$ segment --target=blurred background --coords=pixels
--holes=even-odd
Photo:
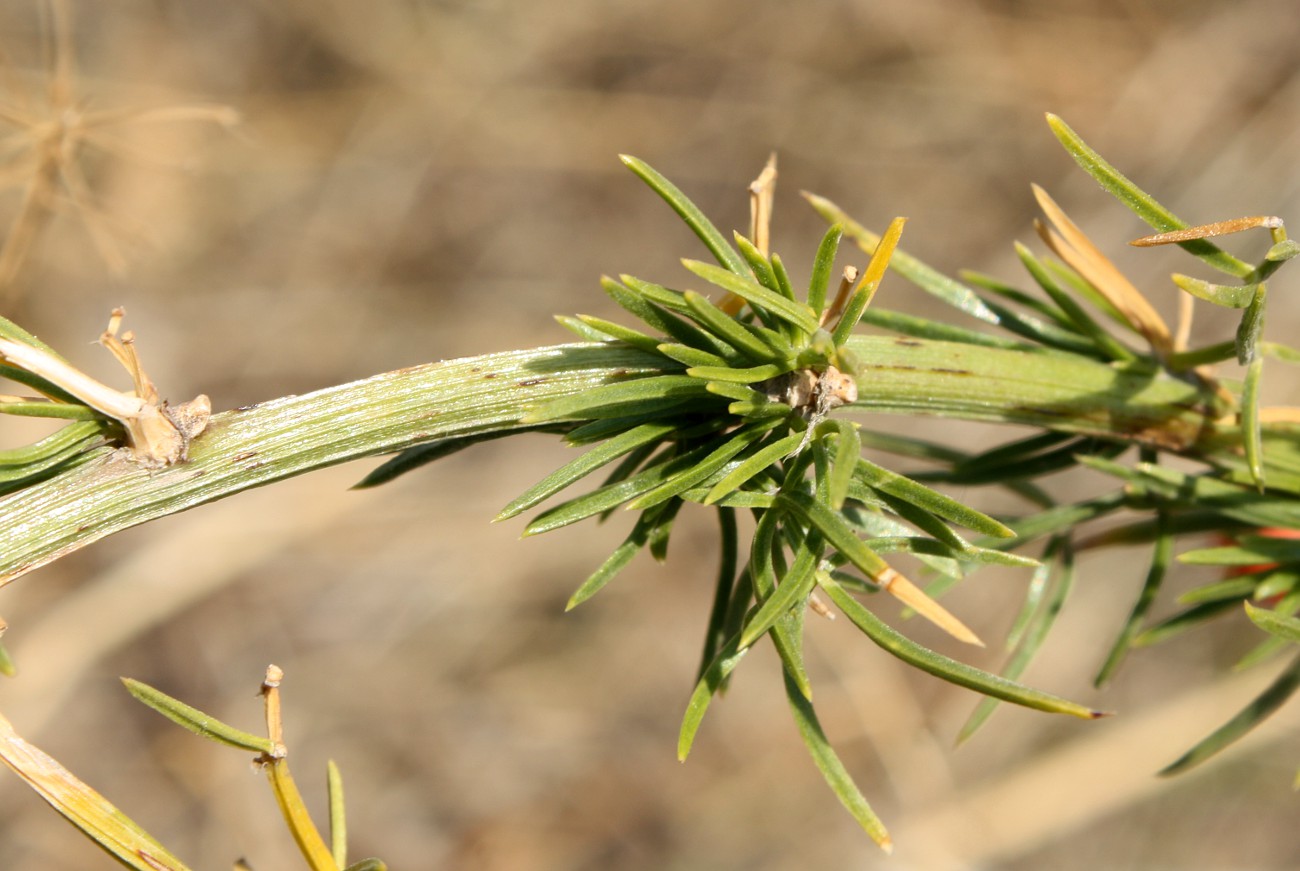
[[[120,304],[152,376],[173,400],[207,391],[217,411],[431,360],[567,341],[551,313],[617,314],[596,283],[603,272],[682,284],[679,257],[703,254],[688,230],[616,160],[621,151],[643,157],[683,187],[724,229],[747,227],[746,186],[773,150],[780,158],[773,246],[801,276],[824,229],[797,191],[824,193],[871,227],[908,215],[904,247],[947,273],[968,267],[1020,281],[1010,242],[1033,243],[1031,182],[1042,183],[1139,284],[1171,310],[1177,254],[1124,249],[1144,228],[1073,166],[1042,120],[1056,111],[1112,161],[1192,223],[1263,213],[1299,220],[1300,22],[1288,0],[1098,0],[1065,4],[956,0],[868,3],[375,0],[128,0],[111,4],[11,0],[0,5],[0,227],[10,227],[0,260],[0,310],[112,384],[124,380],[94,339]],[[570,455],[540,435],[484,445],[374,491],[348,492],[373,461],[314,473],[118,535],[23,578],[0,595],[20,676],[0,684],[0,709],[19,730],[113,800],[195,868],[224,869],[243,856],[258,870],[302,867],[265,784],[241,754],[184,733],[128,698],[116,677],[133,676],[252,731],[262,722],[256,690],[267,662],[283,666],[288,742],[298,781],[320,811],[326,759],[337,760],[347,783],[354,859],[377,854],[395,869],[1283,869],[1300,865],[1291,782],[1300,715],[1286,711],[1215,764],[1175,781],[1153,775],[1267,683],[1275,666],[1236,676],[1226,668],[1257,640],[1244,621],[1134,655],[1112,688],[1094,692],[1090,681],[1143,580],[1141,552],[1090,554],[1065,614],[1028,681],[1121,714],[1092,724],[1007,709],[962,749],[951,745],[976,697],[902,668],[841,621],[809,620],[809,660],[823,724],[898,843],[892,859],[876,850],[826,789],[790,722],[774,655],[757,649],[708,718],[688,765],[675,762],[676,729],[692,683],[715,570],[715,530],[705,512],[683,513],[666,566],[640,560],[596,599],[566,616],[564,600],[626,533],[623,519],[520,542],[521,521],[491,525],[498,508]],[[92,869],[111,864],[12,776],[0,773],[0,870]],[[1028,573],[980,574],[951,597],[949,606],[988,640],[1007,632]],[[863,420],[977,448],[1019,433],[943,422]],[[917,639],[987,668],[1001,665],[1001,650],[957,650],[922,626],[906,626]],[[891,278],[881,304],[926,313],[916,291]],[[1299,313],[1283,292],[1271,312],[1280,339]],[[1270,400],[1297,403],[1300,389],[1273,378]],[[2,420],[4,445],[30,441],[28,427]],[[1205,318],[1197,336],[1223,339],[1231,326]],[[1161,613],[1192,577],[1171,580]],[[1258,256],[1264,235],[1232,244]]]

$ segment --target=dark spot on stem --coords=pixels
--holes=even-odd
[[[528,379],[518,382],[517,381],[517,386],[526,387],[536,386],[545,383],[549,379],[543,378],[537,378],[533,379]]]
[[[1011,406],[1009,410],[1029,414],[1055,418],[1069,418],[1079,416],[1078,410],[1046,407],[1028,406]]]
[[[235,455],[230,462],[237,463],[250,459],[258,455],[258,451],[252,450]]]
[[[934,368],[930,370],[937,373],[951,374],[954,375],[969,376],[973,374],[971,371],[951,368]]]
[[[490,372],[483,375],[483,380],[489,380],[498,377],[498,373]]]
[[[897,345],[905,347],[921,347],[924,343],[918,340],[907,338],[896,338],[894,341]]]

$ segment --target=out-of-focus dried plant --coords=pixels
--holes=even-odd
[[[47,0],[49,38],[47,42],[43,95],[24,83],[10,60],[0,53],[0,123],[13,129],[0,140],[0,190],[19,190],[21,199],[0,249],[0,303],[10,304],[20,296],[16,281],[44,227],[52,216],[69,209],[83,222],[96,250],[114,274],[123,274],[129,261],[122,244],[127,234],[97,202],[84,159],[90,150],[118,158],[152,162],[150,156],[123,139],[118,132],[127,125],[188,121],[209,122],[229,128],[239,122],[239,114],[231,107],[206,102],[153,107],[90,108],[90,98],[80,92],[73,28],[73,13],[69,0]]]

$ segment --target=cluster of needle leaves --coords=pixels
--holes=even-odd
[[[824,197],[807,197],[830,225],[801,296],[756,218],[751,237],[725,238],[679,189],[638,159],[623,161],[670,205],[706,245],[718,265],[686,260],[686,269],[724,294],[719,301],[626,276],[602,281],[606,294],[644,324],[640,330],[585,315],[558,319],[584,340],[632,346],[658,358],[658,368],[534,410],[525,423],[570,426],[566,439],[589,450],[521,495],[499,517],[515,517],[617,460],[600,487],[542,511],[525,530],[536,535],[624,507],[640,512],[630,535],[570,599],[571,608],[599,591],[643,548],[662,561],[676,515],[688,501],[717,508],[723,552],[698,678],[681,729],[678,752],[684,759],[709,705],[751,645],[768,636],[779,654],[793,717],[818,766],[842,802],[883,847],[889,838],[834,754],[815,716],[800,647],[807,610],[827,612],[823,596],[876,644],[914,666],[985,694],[958,738],[969,738],[1001,700],[1091,718],[1095,711],[1014,683],[1041,648],[1070,593],[1079,551],[1116,544],[1150,543],[1152,563],[1129,616],[1100,660],[1096,683],[1110,680],[1129,650],[1163,640],[1216,615],[1242,611],[1271,635],[1242,664],[1258,663],[1300,638],[1300,544],[1276,536],[1300,526],[1300,410],[1259,407],[1264,359],[1300,362],[1300,351],[1262,339],[1269,276],[1300,251],[1278,218],[1257,216],[1191,227],[1109,165],[1057,117],[1048,124],[1080,166],[1157,231],[1134,245],[1176,244],[1230,278],[1224,284],[1175,273],[1181,321],[1171,330],[1153,305],[1040,188],[1033,189],[1047,219],[1037,229],[1054,258],[1015,246],[1036,293],[976,273],[950,279],[898,249],[901,219],[877,236]],[[859,322],[972,359],[984,353],[1008,369],[1082,359],[1137,382],[1187,385],[1185,408],[1198,422],[1192,430],[1150,426],[1087,433],[1071,422],[975,455],[950,446],[864,430],[832,413],[854,403],[861,362],[850,344]],[[975,635],[934,600],[975,568],[989,562],[1033,567],[1023,606],[1007,639],[1008,661],[999,678],[922,647],[883,623],[857,596],[884,589],[962,641],[979,643]],[[1151,615],[1179,538],[1210,533],[1238,538],[1227,546],[1185,553],[1182,562],[1254,566],[1180,596],[1184,609],[1156,620]],[[1179,772],[1217,752],[1258,724],[1300,685],[1300,655],[1258,699],[1165,770]],[[869,305],[887,267],[972,319],[982,330]],[[929,488],[926,484],[1006,487],[1030,508],[999,521]],[[1113,492],[1060,504],[1040,479],[1073,467],[1087,467],[1120,482]],[[1194,300],[1242,313],[1233,339],[1188,348]],[[1259,264],[1248,264],[1212,244],[1210,237],[1265,228],[1273,242]],[[872,258],[860,280],[849,269],[832,295],[832,262],[845,236]],[[918,557],[930,578],[924,592],[892,568],[881,555],[900,552]],[[864,446],[928,463],[908,476],[877,466],[860,456]],[[749,512],[755,527],[747,552],[740,545],[736,512]],[[1227,360],[1245,367],[1244,378],[1224,378],[1212,367]],[[1037,546],[1038,561],[1009,553]],[[970,542],[954,526],[977,533]]]
[[[1265,360],[1300,363],[1300,350],[1263,339],[1268,278],[1300,251],[1277,216],[1253,216],[1191,227],[1109,164],[1058,117],[1048,115],[1049,125],[1071,156],[1103,187],[1156,231],[1131,243],[1140,248],[1174,243],[1230,279],[1223,284],[1174,272],[1181,322],[1172,330],[1147,300],[1040,188],[1034,192],[1049,222],[1037,224],[1038,234],[1057,259],[1041,258],[1017,242],[1016,251],[1039,292],[1033,294],[984,275],[967,273],[955,281],[898,250],[891,266],[914,284],[977,321],[1010,332],[1012,339],[879,308],[866,312],[864,322],[918,339],[1093,359],[1125,374],[1194,385],[1203,422],[1192,438],[1154,429],[1104,438],[1048,429],[978,455],[906,438],[875,436],[866,443],[942,467],[914,474],[920,480],[972,487],[991,485],[1009,488],[1037,508],[1007,521],[1015,536],[993,546],[1017,548],[1043,541],[1042,558],[1007,641],[1010,657],[1002,674],[1016,678],[1036,655],[1069,595],[1078,551],[1114,545],[1150,544],[1150,565],[1127,618],[1100,659],[1095,684],[1110,681],[1130,650],[1173,638],[1217,616],[1246,616],[1269,635],[1236,666],[1256,666],[1287,650],[1293,657],[1258,698],[1161,772],[1177,774],[1221,751],[1272,714],[1300,685],[1300,619],[1300,545],[1290,539],[1300,527],[1300,409],[1259,405]],[[1059,505],[1037,479],[1073,467],[1086,467],[1120,482],[1111,493]],[[1162,586],[1173,563],[1222,566],[1223,577],[1180,593],[1174,613],[1153,617]],[[1193,348],[1187,346],[1195,300],[1241,314],[1232,338]],[[1269,231],[1271,244],[1258,263],[1247,263],[1219,248],[1210,238],[1257,228]],[[880,238],[849,219],[839,207],[822,197],[808,197],[816,210],[870,252]],[[979,704],[960,735],[968,738],[993,710],[992,699]],[[1199,547],[1175,556],[1180,538],[1203,539],[1208,533],[1220,540],[1211,548]],[[1240,377],[1225,377],[1213,367],[1224,362],[1245,368]]]
[[[864,458],[859,426],[833,413],[856,400],[861,363],[847,342],[872,300],[902,231],[903,219],[894,220],[861,274],[847,268],[833,294],[832,270],[844,228],[833,224],[820,244],[806,289],[798,294],[782,260],[739,233],[728,241],[683,193],[647,164],[626,156],[625,163],[673,208],[714,255],[718,265],[686,259],[685,268],[720,291],[717,304],[696,291],[673,289],[626,275],[601,282],[606,294],[649,329],[636,329],[587,315],[558,320],[585,340],[628,345],[658,358],[653,370],[533,409],[523,422],[532,425],[569,424],[566,441],[589,449],[510,502],[497,519],[513,518],[613,463],[600,486],[544,510],[526,525],[526,536],[547,532],[624,507],[639,514],[628,537],[572,595],[570,609],[596,594],[642,549],[663,560],[675,518],[687,502],[716,508],[722,539],[722,556],[698,677],[680,731],[679,756],[685,758],[712,698],[723,688],[748,649],[768,636],[779,654],[792,715],[814,759],[838,797],[876,841],[887,848],[889,837],[830,746],[815,715],[802,649],[806,610],[829,612],[822,595],[875,643],[911,665],[998,699],[1087,718],[1098,715],[1089,708],[1016,684],[927,649],[886,625],[854,595],[885,590],[963,642],[980,644],[974,633],[884,560],[883,554],[910,553],[944,577],[955,577],[982,565],[1038,566],[1036,560],[970,542],[952,527],[962,527],[985,539],[1011,539],[1013,530],[989,516]],[[747,552],[740,547],[737,512],[750,513],[755,528]],[[763,214],[760,188],[754,214]],[[766,235],[757,217],[754,237]]]
[[[1262,337],[1272,273],[1300,252],[1277,217],[1261,216],[1190,226],[1109,165],[1058,118],[1048,123],[1075,162],[1155,230],[1134,245],[1178,245],[1228,280],[1172,275],[1180,302],[1178,323],[1171,328],[1148,300],[1041,189],[1034,192],[1046,217],[1037,230],[1050,255],[1015,246],[1034,288],[1027,291],[983,275],[944,276],[899,249],[902,218],[876,236],[824,197],[807,197],[829,224],[806,283],[798,286],[768,242],[773,167],[754,184],[751,235],[724,236],[677,187],[637,158],[623,162],[681,216],[717,262],[682,261],[717,299],[626,276],[601,282],[606,293],[640,323],[635,328],[587,315],[558,318],[594,351],[606,348],[647,361],[591,389],[538,405],[505,426],[408,450],[375,471],[362,484],[375,485],[479,440],[525,431],[557,432],[585,452],[525,491],[498,516],[512,518],[559,496],[527,524],[528,536],[629,508],[636,518],[627,537],[570,598],[571,609],[600,591],[642,550],[663,561],[676,518],[689,502],[715,510],[720,530],[721,558],[697,679],[682,722],[677,750],[685,759],[713,698],[724,689],[747,651],[766,638],[775,646],[795,726],[834,793],[875,841],[888,850],[889,836],[834,751],[816,716],[802,647],[807,613],[842,614],[874,643],[907,664],[984,695],[959,737],[968,738],[1002,701],[1090,719],[1099,712],[1015,682],[1040,650],[1069,596],[1079,552],[1112,545],[1150,545],[1150,566],[1125,621],[1099,659],[1096,684],[1109,680],[1129,653],[1226,615],[1267,633],[1239,665],[1254,665],[1287,651],[1293,658],[1259,697],[1164,770],[1185,771],[1245,735],[1300,688],[1300,448],[1300,409],[1260,407],[1265,360],[1300,363],[1300,351]],[[43,442],[0,455],[0,494],[32,484],[84,461],[88,446],[121,437],[114,416],[30,369],[63,374],[62,360],[33,337],[0,318],[0,373],[44,395],[43,400],[0,396],[0,412],[62,417],[74,422]],[[930,386],[983,383],[981,408],[951,406],[922,386],[887,410],[1039,425],[1041,431],[982,452],[864,429],[843,414],[872,407],[869,354],[904,345],[931,361]],[[962,642],[980,644],[976,635],[936,600],[985,564],[1028,568],[1025,601],[1007,639],[1008,660],[1000,676],[972,667],[919,644],[885,623],[864,601],[883,590]],[[871,304],[890,269],[975,323],[932,320]],[[994,518],[931,487],[1002,487],[1023,501],[1024,510]],[[1232,337],[1190,348],[1192,311],[1200,304],[1240,314]],[[1220,576],[1177,594],[1178,609],[1159,617],[1164,582],[1175,562],[1219,567]],[[1058,501],[1046,477],[1074,467],[1091,470],[1114,487],[1084,500]],[[1258,263],[1247,263],[1219,248],[1211,238],[1254,229],[1266,229],[1272,243]],[[833,271],[841,242],[848,239],[870,258],[864,270]],[[904,474],[866,460],[865,447],[922,465]],[[925,574],[924,590],[885,560],[905,553]],[[1050,400],[1023,376],[1062,372]],[[603,471],[603,481],[576,497],[564,492]],[[320,867],[343,866],[317,846]],[[863,338],[860,323],[888,335]]]

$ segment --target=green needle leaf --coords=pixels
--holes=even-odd
[[[944,519],[976,532],[1002,538],[1013,538],[1016,534],[1010,527],[984,514],[907,477],[883,468],[863,458],[857,460],[856,477],[870,487],[901,499]]]
[[[778,285],[776,289],[786,298],[791,300],[795,300],[795,293],[782,259],[778,254],[772,253],[770,260],[774,275]]]
[[[765,364],[757,367],[741,368],[705,366],[693,366],[687,370],[687,374],[692,377],[717,382],[725,382],[747,384],[769,380],[790,371],[787,367],[770,364]]]
[[[864,312],[859,322],[904,335],[918,338],[1019,351],[1036,351],[1041,349],[1037,346],[1016,340],[990,335],[973,330],[938,321],[883,308],[874,307]]]
[[[734,350],[707,332],[651,302],[640,292],[604,276],[601,280],[602,289],[620,306],[657,331],[685,345],[723,356],[734,354]]]
[[[1044,301],[1029,293],[1020,290],[995,277],[971,270],[964,269],[957,272],[957,277],[973,286],[995,294],[1022,307],[1030,309],[1039,315],[1047,318],[1059,326],[1082,335],[1086,335],[1070,317],[1058,306],[1053,303]]]
[[[1290,642],[1300,644],[1300,619],[1278,614],[1272,610],[1254,607],[1248,601],[1245,605],[1247,615],[1257,626],[1273,635]]]
[[[1062,698],[1030,688],[974,667],[964,664],[917,644],[894,630],[869,611],[831,577],[819,574],[819,583],[839,609],[876,644],[901,660],[944,680],[992,697],[1042,711],[1067,714],[1086,719],[1097,719],[1105,714]]]
[[[785,680],[787,699],[800,734],[816,765],[839,800],[873,840],[887,853],[892,852],[892,842],[883,824],[875,814],[830,744],[816,716],[811,704],[799,691],[797,686],[787,674]]]
[[[621,161],[656,192],[685,222],[710,251],[722,266],[739,275],[744,275],[749,271],[745,260],[735,251],[717,228],[689,198],[666,178],[640,159],[625,154],[620,156]]]
[[[675,473],[657,487],[630,501],[627,506],[630,511],[648,508],[680,494],[706,480],[725,466],[727,462],[767,432],[773,424],[769,422],[751,425],[741,430],[694,465]]]
[[[638,426],[608,440],[550,474],[507,505],[496,517],[497,521],[508,519],[536,505],[606,464],[638,447],[669,437],[678,428],[672,423],[650,423]]]
[[[94,457],[92,449],[104,445],[105,424],[84,422],[67,425],[42,440],[22,448],[0,451],[0,494],[20,489],[40,480],[69,469]]]
[[[0,316],[0,337],[32,346],[42,350],[63,362],[68,362],[52,348],[32,334],[28,332],[18,325],[4,317]]]
[[[780,528],[783,511],[771,510],[764,513],[758,522],[750,548],[750,575],[754,597],[759,603],[768,601],[777,593],[782,576],[787,574],[781,549],[778,545],[778,533],[783,534],[788,531]],[[771,628],[771,638],[786,672],[794,680],[805,697],[811,698],[812,692],[804,665],[802,651],[803,607],[791,613],[783,613]],[[804,471],[803,460],[792,463],[786,486],[803,478]],[[800,549],[807,549],[809,542],[805,539]]]
[[[760,449],[745,459],[710,489],[704,500],[704,504],[712,504],[729,494],[760,473],[769,468],[772,464],[796,450],[803,441],[803,434],[797,433],[778,440]]]
[[[856,471],[862,448],[861,439],[858,433],[858,427],[849,422],[838,420],[830,422],[836,434],[835,452],[832,459],[831,472],[828,483],[829,487],[829,503],[832,509],[839,510],[843,506]]]
[[[1244,453],[1249,474],[1260,493],[1265,489],[1264,456],[1260,418],[1259,396],[1263,365],[1263,357],[1256,356],[1248,366],[1241,399],[1241,429]]]
[[[757,363],[786,363],[786,355],[777,350],[748,330],[738,321],[694,291],[685,291],[684,298],[689,307],[693,318],[721,340]]]
[[[610,510],[656,487],[685,470],[693,468],[710,450],[711,445],[704,445],[684,454],[670,458],[665,457],[633,476],[607,484],[592,492],[567,501],[538,515],[525,527],[524,536],[538,535]]]
[[[1019,679],[1037,654],[1054,624],[1072,588],[1075,573],[1072,555],[1067,548],[1050,597],[1032,618],[1026,628],[1025,633],[1008,663],[1002,670],[1002,676],[1010,680]],[[970,717],[958,733],[956,743],[961,744],[970,738],[996,710],[999,700],[986,696],[976,706]],[[1053,568],[1052,564],[1046,562],[1036,570],[1034,581],[1045,583]]]
[[[1107,655],[1094,681],[1095,686],[1100,687],[1106,684],[1115,674],[1126,655],[1142,632],[1143,624],[1160,590],[1172,556],[1174,538],[1168,513],[1162,510],[1157,513],[1157,535],[1150,565],[1145,581],[1125,623]]]
[[[580,323],[607,336],[642,350],[653,352],[657,351],[662,340],[610,321],[587,315],[579,315],[578,319]]]
[[[554,319],[563,327],[571,332],[583,341],[596,342],[602,342],[614,340],[614,336],[586,323],[579,318],[566,315],[553,315]]]
[[[684,762],[689,755],[695,737],[713,698],[725,684],[730,675],[750,648],[740,648],[737,643],[739,636],[734,636],[727,641],[714,659],[708,666],[699,680],[687,704],[679,732],[678,747],[678,760]]]
[[[1184,229],[1190,226],[1163,206],[1107,162],[1058,116],[1048,113],[1046,117],[1049,126],[1073,159],[1104,188],[1159,233]],[[1186,250],[1210,265],[1228,274],[1243,277],[1254,271],[1252,266],[1228,254],[1203,238],[1178,243]]]
[[[249,733],[230,726],[150,686],[129,678],[121,678],[123,683],[130,694],[147,706],[190,731],[203,737],[237,748],[257,753],[270,755],[277,748],[270,738]]]
[[[1147,463],[1140,463],[1131,468],[1115,462],[1098,458],[1080,457],[1081,463],[1146,489],[1164,498],[1195,505],[1203,510],[1216,510],[1226,517],[1252,526],[1300,528],[1300,507],[1293,498],[1258,493],[1256,489],[1225,481],[1209,475],[1190,475],[1168,467]]]
[[[823,238],[816,254],[809,285],[807,304],[819,318],[825,310],[827,294],[834,265],[843,231],[842,225],[835,223],[829,228]]]
[[[1146,647],[1167,641],[1194,628],[1205,624],[1210,620],[1235,608],[1236,604],[1235,600],[1220,600],[1198,604],[1183,610],[1167,618],[1144,630],[1133,639],[1132,647]]]
[[[1232,667],[1239,671],[1251,668],[1271,658],[1276,654],[1291,647],[1291,643],[1278,636],[1270,634],[1259,644],[1244,655]],[[1271,610],[1273,614],[1280,617],[1289,617],[1300,611],[1300,591],[1294,591],[1283,597]]]
[[[808,494],[799,492],[783,492],[777,496],[777,504],[793,512],[822,532],[829,544],[858,569],[935,625],[964,642],[982,646],[980,639],[958,619],[893,569],[874,551],[859,538],[842,516]]]
[[[771,263],[767,257],[763,255],[751,241],[739,232],[734,232],[733,240],[750,267],[754,277],[761,286],[777,293],[782,293],[780,286]]]
[[[71,404],[38,398],[26,399],[0,399],[0,414],[21,416],[84,421],[104,420],[103,416],[88,406],[79,404]]]
[[[1015,250],[1023,265],[1038,285],[1066,314],[1080,332],[1090,338],[1105,355],[1114,360],[1130,361],[1136,359],[1136,354],[1112,336],[1075,300],[1074,296],[1064,291],[1052,277],[1051,272],[1022,244],[1016,241]],[[1115,317],[1121,317],[1112,305],[1107,305],[1107,313]]]
[[[1162,776],[1170,776],[1182,773],[1200,764],[1223,750],[1243,737],[1281,707],[1300,686],[1300,655],[1298,655],[1282,673],[1257,697],[1230,720],[1175,761],[1158,773]]]
[[[725,621],[736,585],[739,550],[739,539],[735,511],[729,508],[718,508],[717,515],[721,539],[718,575],[697,679],[702,676],[726,637]]]
[[[1175,273],[1172,277],[1173,282],[1181,289],[1195,297],[1221,307],[1240,309],[1247,307],[1253,300],[1260,285],[1257,283],[1241,285],[1227,285],[1215,284],[1186,275]]]
[[[683,260],[683,265],[689,270],[709,282],[745,300],[756,310],[761,309],[779,317],[809,335],[818,328],[816,315],[807,305],[787,298],[779,293],[768,289],[750,279],[710,264],[692,260]]]
[[[689,346],[675,343],[659,343],[655,349],[662,354],[689,367],[705,367],[730,368],[729,361],[718,355]]]
[[[822,546],[820,534],[813,533],[808,535],[799,550],[795,560],[774,591],[766,599],[745,625],[739,643],[740,647],[749,647],[773,627],[780,618],[800,603],[805,602],[815,585],[814,573],[821,555]]]
[[[566,612],[572,610],[593,596],[615,577],[635,556],[646,545],[652,531],[657,524],[661,510],[646,511],[638,519],[632,531],[606,560],[572,595],[565,607]]]

